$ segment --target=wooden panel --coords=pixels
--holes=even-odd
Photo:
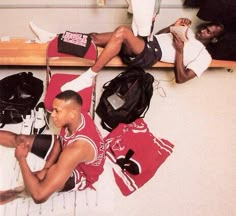
[[[12,39],[9,41],[4,42],[0,42],[0,65],[14,65],[37,66],[46,66],[46,57],[47,43],[40,44],[36,43],[26,43],[26,39],[18,38],[16,39]],[[91,66],[94,64],[94,61],[77,57],[62,57],[60,58],[55,58],[50,60],[50,66]],[[217,67],[236,68],[236,61],[231,61],[213,60],[210,67]],[[125,67],[120,58],[115,56],[106,66],[111,67]],[[161,62],[159,62],[152,66],[155,67],[173,67],[173,64]],[[101,52],[103,48],[98,48],[98,56]]]

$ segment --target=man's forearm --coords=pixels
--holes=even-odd
[[[186,81],[186,71],[185,67],[183,63],[183,52],[176,52],[175,66],[174,69],[176,83],[182,83]]]
[[[36,177],[30,169],[27,162],[25,157],[23,157],[18,159],[19,165],[21,169],[22,174],[25,186],[27,191],[29,191],[30,194],[34,194],[34,196],[37,192],[37,189],[39,189],[40,180]]]
[[[175,68],[174,68],[176,83],[183,83],[195,77],[196,76],[195,72],[191,69],[185,67],[183,60],[183,50],[178,50],[180,51],[176,51]]]

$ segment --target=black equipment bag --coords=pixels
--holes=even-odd
[[[0,128],[4,127],[5,124],[19,123],[22,122],[22,115],[29,113],[29,111],[35,107],[39,100],[43,92],[43,81],[33,76],[32,72],[23,72],[11,75],[4,78],[0,81]]]
[[[143,118],[149,108],[151,98],[153,94],[153,86],[154,78],[151,74],[147,73],[140,67],[129,67],[113,79],[104,84],[103,87],[104,90],[102,94],[98,105],[96,109],[96,112],[101,119],[101,124],[104,129],[111,131],[120,123],[130,123],[139,118]]]

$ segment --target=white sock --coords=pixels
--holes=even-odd
[[[57,35],[56,33],[52,33],[40,28],[37,26],[31,21],[29,24],[31,28],[34,32],[38,38],[40,42],[45,43],[54,39]]]
[[[88,87],[92,86],[93,82],[94,79],[97,74],[96,72],[93,72],[91,68],[90,69],[82,74],[78,77],[69,82],[68,82],[61,87],[61,91],[72,90],[77,92],[82,90]]]

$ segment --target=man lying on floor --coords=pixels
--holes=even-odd
[[[61,128],[60,136],[52,135],[20,135],[7,131],[0,131],[0,145],[7,147],[11,147],[15,148],[15,156],[18,161],[23,176],[24,186],[5,191],[0,191],[0,204],[4,204],[22,196],[27,195],[31,196],[36,203],[41,203],[46,201],[53,193],[75,190],[83,190],[87,188],[93,188],[93,183],[97,181],[100,175],[103,171],[103,167],[105,158],[104,153],[104,143],[101,135],[98,131],[91,117],[86,113],[81,113],[82,99],[79,94],[71,90],[67,90],[58,94],[53,102],[53,110],[51,116],[56,127]],[[26,159],[29,152],[30,152],[46,160],[45,166],[40,170],[36,172],[32,172],[29,167],[28,163]]]

